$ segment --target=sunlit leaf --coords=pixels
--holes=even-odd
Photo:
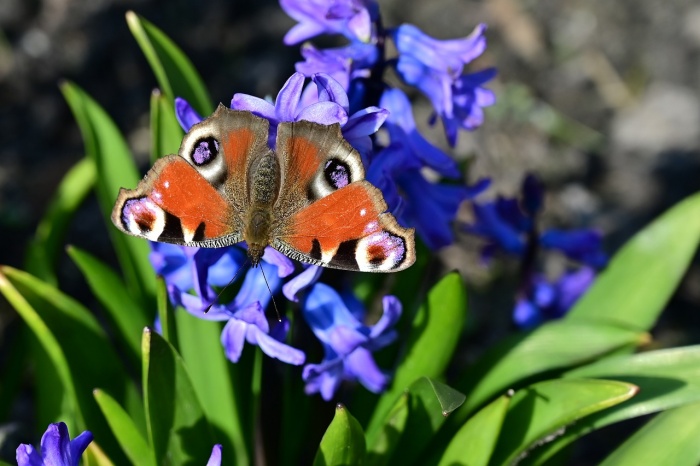
[[[491,460],[491,465],[508,465],[530,449],[541,443],[550,441],[562,434],[564,427],[586,416],[624,401],[635,395],[637,388],[633,385],[621,382],[589,379],[564,379],[562,380],[550,380],[538,383],[517,391],[511,400],[501,433]]]
[[[151,99],[150,121],[151,131],[151,161],[153,162],[163,156],[171,154],[177,154],[184,133],[177,120],[175,114],[172,100],[169,100],[157,89],[152,92]]]
[[[175,97],[181,97],[185,99],[202,115],[207,116],[213,112],[212,104],[202,80],[189,59],[163,32],[151,23],[130,10],[125,16],[130,29],[147,59],[167,100],[172,103]]]
[[[365,437],[361,427],[357,421],[342,404],[338,404],[336,408],[335,416],[326,431],[322,439],[314,461],[314,466],[345,466],[358,465],[362,464],[364,459],[366,450]]]
[[[409,414],[409,395],[406,393],[400,397],[390,411],[381,427],[381,430],[375,438],[374,444],[368,446],[367,458],[366,463],[371,466],[380,466],[388,464],[395,449],[405,429],[406,422]]]
[[[606,269],[601,273],[592,287],[577,303],[565,318],[572,321],[591,320],[607,321],[633,329],[650,330],[678,285],[695,253],[700,237],[700,193],[686,199],[669,210],[632,238],[614,257]]]
[[[452,438],[446,450],[440,459],[439,466],[454,466],[458,465],[479,466],[487,466],[500,433],[510,400],[509,396],[504,395],[498,398],[480,410],[467,421]]]
[[[649,339],[644,333],[602,323],[582,322],[554,321],[545,324],[530,332],[516,335],[505,339],[490,350],[472,367],[465,372],[455,387],[468,395],[466,403],[455,415],[452,421],[462,423],[471,411],[493,397],[515,386],[530,377],[558,369],[564,369],[595,360],[620,348],[641,343]]]
[[[635,466],[645,464],[652,465],[697,466],[700,462],[700,403],[675,408],[658,415],[628,439],[601,463],[601,466]]]
[[[110,427],[121,447],[132,464],[142,464],[146,466],[150,466],[155,465],[155,458],[153,452],[133,421],[126,411],[121,407],[117,401],[102,390],[95,390],[93,394]]]
[[[142,342],[144,399],[146,407],[146,415],[150,444],[154,451],[157,464],[167,464],[204,463],[210,454],[211,448],[215,443],[212,433],[186,368],[181,358],[167,341],[158,334],[145,328]]]
[[[146,241],[121,233],[111,223],[111,213],[120,188],[123,187],[134,188],[140,178],[126,143],[115,124],[103,109],[86,93],[75,84],[68,82],[63,82],[61,89],[79,125],[83,138],[87,155],[95,164],[98,178],[96,188],[99,203],[107,224],[107,229],[114,245],[129,290],[134,293],[135,297],[143,302],[149,302],[153,295],[155,287],[154,273],[148,259],[150,249]]]
[[[373,444],[387,414],[403,391],[412,383],[421,377],[439,378],[451,359],[466,319],[466,293],[460,276],[456,273],[449,273],[429,291],[426,301],[419,310],[414,320],[406,345],[406,352],[396,371],[392,385],[380,398],[367,430],[368,443]]]

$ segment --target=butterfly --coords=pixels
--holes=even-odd
[[[392,272],[405,269],[415,262],[414,229],[401,227],[391,213],[386,212],[387,205],[380,190],[367,181],[360,154],[343,138],[338,124],[326,125],[305,121],[278,123],[274,151],[268,145],[270,122],[250,112],[235,110],[220,105],[213,115],[192,127],[182,140],[178,155],[168,155],[158,160],[134,190],[121,188],[112,213],[112,221],[117,228],[128,234],[154,241],[198,247],[218,248],[246,241],[249,260],[254,267],[259,263],[268,244],[292,259],[319,266],[355,271]]]

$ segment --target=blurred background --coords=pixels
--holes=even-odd
[[[700,3],[692,0],[551,1],[499,0],[378,0],[386,26],[411,22],[438,39],[466,36],[480,22],[488,23],[488,50],[468,70],[497,66],[500,74],[490,86],[499,97],[496,105],[488,109],[486,123],[474,133],[461,133],[454,155],[466,161],[470,182],[487,175],[495,181],[487,196],[516,194],[525,171],[537,172],[548,188],[543,224],[551,227],[598,227],[605,235],[606,251],[611,254],[629,237],[665,209],[700,188]],[[235,92],[274,97],[300,58],[298,46],[286,47],[281,38],[294,23],[273,0],[256,1],[40,0],[0,0],[0,263],[21,267],[25,247],[63,174],[83,156],[83,145],[77,126],[57,86],[62,79],[74,81],[96,99],[118,123],[144,173],[148,166],[150,93],[156,82],[123,17],[131,9],[157,25],[186,52],[204,79],[213,98],[227,105]],[[457,243],[441,253],[445,268],[460,268],[474,288],[477,321],[509,320],[511,294],[506,294],[492,270],[479,265],[476,239],[462,234]],[[696,259],[653,336],[660,347],[700,341],[700,265]],[[93,198],[81,210],[67,238],[103,259],[114,262],[104,224]],[[415,116],[432,142],[445,146],[441,127],[427,127],[431,109],[425,97],[416,95]],[[89,303],[80,274],[64,259],[61,289]],[[6,303],[1,301],[0,342],[13,321]],[[489,314],[498,300],[506,301],[496,316]],[[498,338],[498,331],[478,336],[486,342]],[[471,213],[466,205],[459,217],[468,222]]]

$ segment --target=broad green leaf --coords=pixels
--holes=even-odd
[[[425,451],[426,447],[443,424],[447,416],[464,401],[465,396],[448,386],[425,377],[421,377],[408,388],[409,401],[409,415],[397,447],[391,459],[391,464],[407,464],[414,463]]]
[[[116,229],[111,223],[111,213],[120,187],[135,188],[140,178],[137,171],[126,143],[115,124],[103,109],[86,93],[73,83],[63,82],[61,89],[79,125],[84,141],[87,155],[95,163],[98,179],[96,187],[98,200],[107,223],[107,229],[114,245],[129,290],[133,292],[138,300],[149,303],[154,293],[155,285],[154,273],[148,259],[150,250],[147,241],[127,235]]]
[[[439,466],[455,466],[459,465],[478,466],[487,466],[497,441],[510,401],[510,397],[505,395],[498,398],[479,411],[466,422],[453,437],[444,453],[440,459]]]
[[[177,328],[179,349],[188,369],[195,390],[210,423],[221,430],[225,434],[225,438],[220,438],[216,441],[224,444],[224,450],[230,450],[236,457],[236,464],[249,464],[249,459],[243,429],[248,427],[242,425],[243,417],[238,411],[236,400],[237,392],[232,383],[229,370],[230,363],[226,358],[220,341],[221,327],[218,323],[195,318],[183,309],[178,309],[174,314]],[[242,390],[248,387],[237,387]]]
[[[405,429],[406,422],[409,414],[409,396],[407,392],[399,398],[388,414],[386,420],[381,426],[381,430],[375,438],[374,444],[368,446],[368,451],[366,460],[366,464],[373,466],[381,466],[389,463],[389,461]]]
[[[600,466],[635,466],[645,464],[652,465],[697,466],[700,462],[700,403],[675,408],[658,415],[634,434],[602,462]]]
[[[571,321],[592,320],[607,321],[638,330],[649,330],[653,325],[678,285],[695,253],[700,236],[700,194],[696,194],[679,203],[634,236],[614,257],[606,269],[599,275],[594,284],[567,315],[566,319]]]
[[[461,424],[469,413],[493,397],[519,384],[531,377],[551,371],[576,366],[599,358],[620,348],[642,343],[649,338],[644,333],[602,323],[588,322],[571,322],[562,320],[547,323],[528,333],[518,334],[504,340],[485,354],[475,365],[467,370],[456,385],[458,389],[468,395],[467,401],[451,420]]]
[[[150,115],[151,137],[151,161],[154,162],[159,158],[166,155],[178,153],[181,141],[183,137],[184,133],[176,118],[172,100],[168,100],[157,88],[152,93],[151,98]]]
[[[36,311],[30,304],[10,282],[6,277],[7,267],[1,267],[0,272],[0,291],[8,302],[17,312],[31,330],[50,360],[52,369],[56,371],[63,393],[61,402],[65,407],[63,420],[69,425],[77,425],[78,429],[82,431],[87,427],[81,413],[75,388],[66,357],[59,343],[49,328]],[[57,392],[60,387],[54,387]]]
[[[466,319],[466,293],[461,277],[456,273],[450,273],[438,282],[429,292],[426,300],[419,310],[414,320],[406,345],[406,352],[396,371],[392,385],[380,398],[368,427],[367,432],[368,443],[374,444],[375,437],[379,432],[388,412],[395,403],[397,399],[409,385],[421,377],[439,378],[451,359]]]
[[[347,466],[363,464],[366,451],[365,436],[359,423],[348,411],[341,403],[336,406],[335,416],[327,429],[322,439],[314,461],[314,466]]]
[[[2,267],[2,271],[7,279],[25,298],[54,335],[66,359],[79,406],[86,424],[99,440],[102,446],[114,460],[119,462],[120,451],[104,419],[92,401],[92,390],[97,386],[104,387],[123,404],[136,397],[136,389],[125,372],[124,367],[108,337],[93,315],[79,303],[55,288],[24,272],[8,267]],[[135,411],[136,417],[141,414]]]
[[[542,442],[550,441],[558,435],[563,434],[563,428],[586,416],[624,401],[635,395],[638,389],[633,385],[621,382],[589,379],[562,379],[541,382],[517,391],[511,401],[503,424],[506,428],[502,430],[491,460],[491,465],[507,465]]]
[[[121,447],[132,464],[142,464],[146,466],[155,466],[155,461],[154,454],[146,440],[141,434],[129,415],[120,405],[116,400],[102,390],[96,389],[93,394],[102,412]]]
[[[210,455],[211,448],[215,443],[210,426],[206,419],[197,395],[183,361],[170,344],[159,335],[148,328],[144,330],[142,344],[143,368],[143,388],[146,411],[147,427],[151,444],[156,458],[156,464],[161,465],[171,464],[175,465],[189,463],[203,464]]]
[[[91,290],[103,306],[117,329],[122,340],[127,344],[132,362],[137,362],[140,351],[140,336],[143,328],[151,323],[146,311],[141,305],[132,299],[120,277],[108,266],[90,254],[71,245],[67,250],[68,254],[82,272]]]
[[[50,284],[57,285],[55,273],[56,264],[63,245],[63,239],[68,226],[76,211],[93,188],[96,180],[96,170],[94,162],[90,159],[84,157],[68,171],[54,193],[47,209],[37,228],[36,232],[28,247],[25,263],[27,271]]]
[[[616,422],[692,403],[700,402],[700,346],[668,349],[610,358],[568,372],[563,376],[574,378],[609,378],[635,384],[640,388],[639,394],[633,398],[603,412],[592,415],[571,426],[557,442],[547,445],[535,451],[530,460],[532,464],[541,464],[561,449],[578,438],[592,431]]]
[[[146,57],[167,100],[172,103],[175,97],[181,97],[185,99],[202,115],[207,116],[213,112],[211,101],[201,78],[188,58],[163,32],[151,23],[129,10],[126,15],[128,26]]]

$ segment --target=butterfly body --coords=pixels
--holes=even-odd
[[[359,154],[342,137],[339,125],[322,125],[306,121],[281,123],[277,127],[275,150],[268,148],[269,122],[248,112],[231,110],[220,105],[211,117],[193,126],[183,139],[178,155],[172,155],[159,159],[135,190],[121,189],[112,214],[113,224],[126,233],[156,241],[202,247],[221,247],[246,241],[251,264],[257,265],[268,245],[301,262],[341,269],[383,272],[402,270],[415,261],[413,230],[402,228],[389,212],[380,191],[364,179],[364,169]]]

